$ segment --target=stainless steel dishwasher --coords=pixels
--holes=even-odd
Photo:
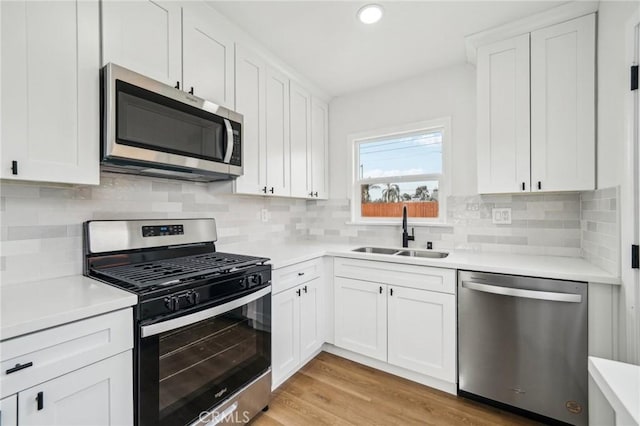
[[[458,366],[459,376],[458,391],[460,395],[506,408],[514,408],[536,415],[576,425],[588,425],[587,318],[587,283],[465,271],[458,271]]]

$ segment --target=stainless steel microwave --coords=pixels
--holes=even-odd
[[[101,140],[103,170],[126,173],[149,175],[200,181],[210,181],[232,179],[243,174],[242,115],[204,99],[110,63],[103,68],[101,77],[102,91],[102,117]]]

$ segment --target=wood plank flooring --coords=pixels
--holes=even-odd
[[[533,425],[538,424],[525,418],[461,398],[394,376],[324,352],[322,352],[275,391],[268,411],[260,414],[252,421],[251,426],[359,425],[487,425]]]

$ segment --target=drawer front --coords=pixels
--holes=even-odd
[[[298,285],[312,280],[322,275],[323,262],[321,257],[319,258],[274,270],[272,274],[272,288],[273,294],[292,288]]]
[[[455,294],[456,284],[456,277],[455,270],[442,268],[375,261],[336,257],[334,261],[334,276],[386,284],[439,292],[451,294]]]
[[[130,349],[133,347],[133,320],[132,307],[103,315],[67,324],[2,342],[0,351],[1,361],[0,382],[1,398],[29,387]]]

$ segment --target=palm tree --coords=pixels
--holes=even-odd
[[[386,186],[387,186],[382,192],[382,197],[383,201],[388,202],[400,202],[400,189],[397,184],[393,184],[387,183]]]
[[[425,185],[416,188],[415,197],[421,201],[428,201],[430,198],[428,187]]]

